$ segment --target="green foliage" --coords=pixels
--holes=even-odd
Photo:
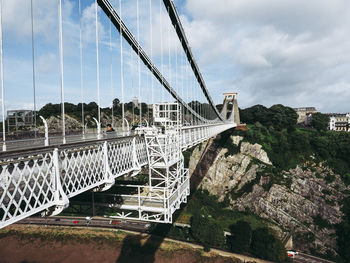
[[[284,129],[291,131],[295,130],[296,125],[298,117],[296,113],[292,108],[283,106],[280,103],[269,108],[267,108],[261,105],[257,105],[240,111],[240,115],[242,122],[249,124],[253,124],[258,122],[267,127],[272,127],[280,132]]]
[[[198,189],[191,197],[188,204],[182,212],[182,214],[190,215],[194,215],[198,211],[207,214],[211,219],[220,224],[222,228],[226,231],[230,231],[230,226],[241,220],[248,222],[253,229],[260,227],[264,227],[267,225],[266,221],[248,212],[242,212],[234,211],[227,209],[228,203],[227,199],[222,202],[218,202],[218,198],[214,195],[210,195],[208,191],[204,190]]]
[[[350,183],[350,133],[338,132],[322,131],[327,117],[321,114],[314,114],[314,126],[321,131],[306,129],[295,129],[296,121],[296,114],[293,109],[279,105],[275,105],[268,109],[260,104],[240,111],[242,121],[249,124],[247,132],[237,131],[234,133],[244,136],[246,141],[261,144],[272,162],[279,170],[287,170],[294,167],[298,164],[310,159],[311,155],[315,156],[317,161],[326,161],[329,166],[337,173],[343,177],[345,183]],[[319,127],[320,121],[322,127]]]
[[[225,154],[225,157],[239,153],[240,149],[240,144],[238,145],[234,144],[231,138],[230,137],[223,143],[222,147],[227,149],[228,150]]]
[[[198,241],[203,244],[206,249],[206,250],[211,246],[223,246],[223,245],[225,241],[222,227],[213,220],[211,219],[209,215],[204,213],[200,213],[198,210],[193,216],[191,222],[191,231],[194,238]]]
[[[311,125],[311,126],[317,130],[322,131],[322,130],[325,131],[327,130],[329,121],[329,117],[326,115],[319,112],[312,114]]]
[[[234,131],[234,135],[240,135],[244,136],[244,140],[253,143],[257,143],[263,146],[263,148],[268,154],[269,158],[273,164],[279,171],[286,170],[293,168],[297,165],[307,161],[323,161],[327,165],[332,168],[334,172],[340,174],[346,184],[350,184],[350,134],[341,132],[332,132],[330,131],[321,133],[315,130],[299,128],[293,131],[284,130],[280,131],[271,126],[268,128],[260,123],[256,123],[252,125],[248,125],[246,132],[238,131]],[[328,176],[327,179],[331,183],[335,178]],[[314,155],[315,159],[310,158]]]
[[[252,234],[251,248],[251,252],[255,255],[261,258],[269,260],[276,262],[283,262],[286,258],[286,251],[281,241],[274,236],[274,235],[269,232],[269,229],[265,228],[259,228],[254,230]]]
[[[98,113],[98,106],[96,102],[74,104],[65,102],[64,107],[65,105],[65,113],[79,121],[81,121],[82,115],[82,108],[84,111],[84,116],[97,117]],[[52,116],[61,116],[61,104],[56,104],[48,103],[41,108],[37,113],[42,116],[46,119]],[[113,112],[114,116],[118,116],[121,117],[122,113],[122,105],[117,97],[113,101]],[[134,107],[132,102],[124,104],[126,112],[127,111],[133,112],[135,115],[139,114],[139,109]],[[148,114],[149,110],[146,103],[141,103],[142,111],[143,115]],[[112,107],[108,107],[104,108],[101,108],[101,112],[111,115],[112,113]],[[91,122],[87,122],[88,126],[92,125],[94,126],[95,124]]]
[[[248,252],[250,246],[252,234],[252,230],[250,226],[250,224],[245,221],[240,220],[235,224],[230,226],[230,228],[231,236],[227,236],[227,243],[230,248],[233,252],[239,253]]]
[[[322,193],[326,195],[331,195],[332,193],[330,190],[324,189],[323,188]]]
[[[189,164],[190,158],[195,148],[196,147],[191,147],[193,148],[187,149],[187,150],[183,152],[184,160],[184,167],[189,167]]]
[[[344,213],[343,222],[336,226],[337,240],[337,251],[339,255],[339,262],[350,262],[350,195],[343,200],[343,204],[342,211]]]
[[[331,228],[331,226],[328,222],[327,220],[323,219],[321,215],[319,213],[318,215],[313,217],[313,221],[315,225],[319,227],[320,229],[327,228]]]

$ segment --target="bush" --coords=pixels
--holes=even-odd
[[[337,251],[340,257],[338,262],[350,262],[350,209],[350,197],[348,196],[343,200],[343,204],[342,211],[344,214],[343,220],[340,224],[336,226],[337,240]]]
[[[317,130],[322,131],[320,130],[326,131],[328,127],[329,119],[330,118],[326,115],[319,112],[318,112],[312,115],[311,123],[311,126]]]
[[[318,215],[313,217],[313,221],[315,225],[319,227],[321,229],[326,228],[330,228],[331,226],[328,222],[327,220],[323,219],[321,215],[319,213]]]
[[[214,222],[216,221],[211,220],[208,215],[200,213],[201,212],[196,212],[193,216],[191,222],[191,231],[194,238],[198,241],[204,245],[204,248],[207,248],[211,246],[221,246],[225,243],[223,229],[219,225]]]
[[[277,262],[282,262],[287,259],[286,251],[281,241],[274,236],[275,235],[270,234],[268,228],[259,228],[254,230],[252,234],[251,249],[251,253],[261,258]]]
[[[240,115],[242,122],[249,124],[253,124],[257,122],[262,124],[267,127],[271,126],[275,129],[279,131],[284,130],[282,129],[287,129],[291,131],[295,130],[296,125],[298,116],[294,110],[290,107],[286,107],[280,104],[276,104],[269,108],[267,108],[261,105],[256,105],[246,109],[240,110]]]
[[[231,236],[227,237],[227,241],[228,245],[233,252],[239,253],[248,252],[250,246],[252,234],[252,230],[249,223],[248,222],[239,220],[236,224],[230,226],[230,228]]]

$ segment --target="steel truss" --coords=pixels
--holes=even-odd
[[[190,192],[188,169],[184,169],[184,159],[182,154],[181,123],[181,111],[178,103],[162,103],[153,105],[153,115],[154,121],[157,126],[143,128],[139,130],[144,134],[148,159],[148,185],[144,186],[128,186],[137,189],[136,193],[132,195],[120,195],[120,202],[118,206],[118,218],[125,218],[167,223],[172,223],[172,214],[179,208],[181,204],[187,201],[187,197]]]

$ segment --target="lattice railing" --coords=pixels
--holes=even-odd
[[[31,215],[53,207],[61,206],[63,209],[68,203],[68,198],[72,197],[80,193],[99,187],[106,190],[106,185],[112,185],[115,178],[130,172],[137,171],[143,166],[147,164],[147,156],[144,139],[138,136],[104,141],[98,141],[54,148],[55,147],[47,147],[35,153],[21,152],[1,156],[0,175],[0,227],[3,227]],[[57,214],[60,210],[55,210]]]
[[[0,214],[1,224],[10,224],[25,217],[26,214],[39,212],[55,204],[55,194],[56,190],[55,175],[53,156],[53,151],[43,153],[22,155],[18,157],[11,157],[2,161],[0,168],[1,173],[0,184]]]

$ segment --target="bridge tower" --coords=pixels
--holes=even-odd
[[[228,93],[224,93],[224,100],[223,107],[221,113],[224,116],[228,118],[226,119],[233,121],[238,125],[240,124],[239,108],[238,107],[237,97],[238,93],[234,92],[230,92]],[[232,105],[230,108],[229,105]]]

